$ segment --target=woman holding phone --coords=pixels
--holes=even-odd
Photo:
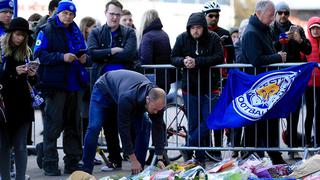
[[[2,179],[10,179],[10,160],[11,150],[12,146],[15,154],[16,176],[16,180],[25,180],[25,175],[27,163],[27,134],[29,127],[29,125],[34,118],[34,110],[32,106],[32,100],[29,87],[29,84],[36,84],[36,71],[32,68],[28,68],[27,64],[30,60],[32,52],[27,44],[28,38],[33,32],[29,28],[29,24],[24,18],[19,17],[14,19],[13,19],[7,30],[5,35],[1,37],[1,46],[2,54],[1,58],[3,66],[2,71],[2,76],[0,77],[1,83],[3,87],[2,92],[6,113],[6,118],[0,122],[0,171]]]

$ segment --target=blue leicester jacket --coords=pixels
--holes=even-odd
[[[1,21],[0,24],[0,36],[4,35],[5,33],[5,27],[3,23]]]
[[[134,61],[136,60],[137,46],[137,40],[135,32],[132,28],[128,28],[120,25],[118,31],[119,31],[118,40],[120,42],[116,42],[117,46],[125,49],[121,52],[113,55],[111,54],[112,42],[112,34],[110,28],[106,23],[101,28],[97,28],[92,30],[92,31],[89,35],[87,44],[88,46],[88,55],[90,56],[93,63],[93,83],[101,74],[102,76],[101,72],[105,65],[110,65],[114,64],[123,65],[125,69],[132,69]]]
[[[113,71],[110,71],[106,73],[98,79],[93,88],[98,88],[98,89],[102,96],[108,98],[108,103],[115,105],[118,109],[117,120],[118,118],[118,127],[123,147],[124,152],[127,154],[132,154],[134,151],[134,147],[132,143],[130,130],[134,123],[138,123],[135,120],[143,118],[143,116],[146,111],[145,105],[146,103],[145,99],[151,89],[155,86],[143,75],[139,73],[133,71],[125,70],[117,70]],[[163,111],[161,111],[156,114],[149,114],[149,118],[152,120],[152,133],[153,141],[155,145],[155,152],[158,156],[163,153],[165,142],[165,136],[164,131],[162,131],[164,123],[163,120]]]
[[[48,19],[47,25],[42,28],[38,35],[35,46],[34,53],[34,58],[39,58],[40,62],[40,66],[38,72],[40,78],[39,85],[40,88],[45,89],[67,90],[74,91],[80,89],[79,74],[81,64],[77,61],[70,63],[64,62],[64,53],[77,53],[81,49],[86,49],[85,41],[81,32],[78,27],[74,22],[70,24],[68,28],[65,28],[59,19],[57,15],[55,15]]]

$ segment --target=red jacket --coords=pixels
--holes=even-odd
[[[316,62],[320,63],[320,52],[319,48],[320,42],[320,38],[315,38],[311,36],[310,26],[314,24],[320,24],[320,17],[311,17],[308,22],[307,27],[308,27],[307,34],[307,38],[308,38],[310,42],[312,47],[312,51],[310,55],[307,55],[307,61],[310,62]],[[308,86],[313,86],[314,82],[314,75],[315,77],[315,85],[316,87],[320,87],[320,72],[319,68],[315,68],[313,71],[313,73],[311,78],[308,84]]]

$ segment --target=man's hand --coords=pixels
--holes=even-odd
[[[282,59],[282,62],[285,63],[286,62],[287,54],[286,52],[281,51],[277,53],[281,56]]]
[[[160,169],[164,169],[165,168],[165,164],[164,164],[163,160],[158,160],[157,165]]]
[[[123,48],[117,47],[113,47],[115,48],[111,48],[111,54],[114,55],[115,54],[123,51]]]
[[[72,62],[77,59],[76,55],[71,53],[68,53],[64,54],[64,62],[68,62],[66,63],[71,62]]]
[[[78,59],[81,64],[87,63],[86,62],[87,56],[88,55],[84,54]]]
[[[303,40],[302,39],[299,31],[298,30],[294,32],[293,35],[293,39],[299,43],[300,44],[301,44]]]
[[[131,168],[132,174],[137,174],[141,172],[142,170],[141,164],[139,162],[136,157],[134,153],[130,155],[129,154],[129,158],[131,162]]]
[[[186,56],[184,60],[184,64],[186,68],[190,69],[195,67],[195,59],[188,56]]]

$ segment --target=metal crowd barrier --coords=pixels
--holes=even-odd
[[[175,153],[179,154],[180,150],[193,150],[216,151],[228,152],[235,151],[269,151],[304,152],[304,156],[309,152],[316,152],[320,150],[316,143],[316,137],[315,135],[318,129],[315,126],[316,119],[313,120],[313,128],[314,141],[312,145],[307,146],[304,137],[305,134],[304,123],[306,115],[305,99],[303,95],[298,128],[299,135],[302,135],[300,145],[295,147],[290,146],[293,144],[292,139],[289,135],[289,147],[283,143],[281,136],[283,130],[283,123],[287,121],[284,119],[280,119],[278,123],[279,125],[279,132],[278,139],[279,145],[275,147],[270,147],[268,143],[274,139],[267,139],[267,143],[264,147],[252,146],[234,146],[234,139],[232,138],[233,130],[231,130],[231,140],[227,145],[227,141],[225,133],[221,134],[221,141],[223,142],[221,146],[217,147],[213,144],[206,147],[201,147],[200,145],[191,147],[187,145],[186,139],[189,133],[187,132],[180,134],[179,125],[177,122],[172,125],[173,132],[169,132],[167,128],[167,136],[171,135],[173,139],[170,139],[175,143],[167,145],[168,154],[171,150],[175,155]],[[164,79],[165,83],[163,89],[167,92],[171,99],[168,103],[176,105],[169,107],[173,110],[165,112],[165,117],[164,120],[168,126],[168,116],[174,116],[183,108],[184,104],[181,91],[179,87],[181,75],[181,69],[168,64],[165,65],[142,65],[143,73],[153,82],[157,83],[159,79]],[[39,129],[43,128],[39,124],[41,117],[38,110],[36,112],[36,121],[32,124],[33,132],[33,145],[27,145],[28,149],[33,149],[37,143],[42,142],[42,138],[39,134]],[[211,76],[214,69],[220,69],[218,70],[236,68],[243,70],[254,67],[248,64],[224,64],[208,68],[210,69],[208,76],[209,76],[209,82],[212,82]],[[271,69],[279,69],[291,66],[299,65],[304,63],[280,63],[269,65],[264,67],[267,71]],[[227,76],[223,76],[220,72],[219,85],[220,94],[221,93]],[[174,85],[168,83],[168,74],[175,74],[170,78],[174,77]],[[184,110],[186,116],[190,113],[188,108]],[[241,136],[244,144],[245,144],[245,138],[242,132]],[[207,92],[212,92],[211,83]],[[213,131],[211,132],[210,137],[213,143]],[[58,143],[58,148],[62,148],[62,142]],[[200,123],[200,115],[198,112],[198,123]],[[269,122],[267,122],[267,133],[270,127],[268,126]],[[181,121],[188,121],[186,117]],[[255,144],[257,144],[257,137],[255,137]],[[101,149],[108,149],[104,145]],[[201,78],[197,80],[201,83]],[[186,76],[190,76],[188,72]],[[197,110],[201,110],[199,106]],[[150,146],[151,149],[155,147]],[[314,104],[314,110],[316,105]],[[211,112],[211,106],[209,110]],[[200,84],[197,85],[199,88]],[[269,134],[266,135],[268,138]],[[190,86],[188,81],[188,86]],[[167,113],[172,113],[168,115]],[[256,125],[256,130],[258,130]],[[210,97],[211,93],[209,93]]]

